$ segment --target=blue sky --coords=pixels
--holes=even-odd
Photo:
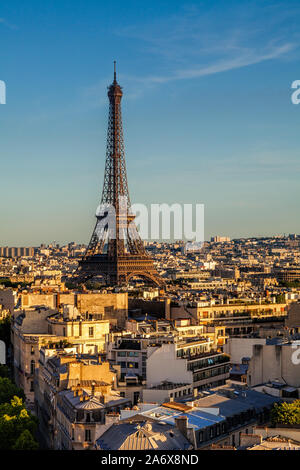
[[[0,245],[34,245],[55,240],[61,243],[72,241],[88,242],[94,223],[94,215],[102,191],[108,113],[106,88],[112,81],[113,60],[117,60],[118,78],[124,92],[123,113],[129,186],[132,202],[205,203],[205,238],[217,234],[235,237],[300,232],[299,204],[300,186],[299,180],[300,160],[299,151],[300,107],[291,103],[291,83],[300,78],[300,5],[298,1],[200,1],[196,2],[170,1],[124,1],[105,2],[93,0],[19,1],[1,1],[0,10],[0,77],[7,85],[7,105],[0,105],[0,149],[1,159],[0,182]]]

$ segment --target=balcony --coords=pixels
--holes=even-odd
[[[211,349],[213,350],[206,352],[192,354],[188,354],[181,356],[176,356],[179,358],[185,359],[189,361],[193,361],[197,359],[200,359],[209,357],[214,356],[219,356],[224,354],[220,351],[216,350]]]
[[[229,356],[222,353],[221,353],[213,355],[211,354],[204,356],[200,357],[197,361],[188,363],[188,370],[193,371],[193,372],[213,367],[230,362],[230,358]]]

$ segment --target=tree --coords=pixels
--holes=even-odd
[[[26,449],[30,450],[39,448],[33,437],[37,427],[37,420],[30,412],[25,409],[22,399],[16,396],[14,396],[10,403],[5,403],[0,406],[0,450],[21,449]]]
[[[285,303],[286,302],[285,295],[286,294],[280,294],[276,295],[276,303],[281,304]]]
[[[15,396],[20,398],[25,400],[25,396],[23,390],[16,386],[9,378],[5,377],[0,377],[0,405],[3,404],[9,403]]]
[[[24,288],[29,287],[31,286],[32,282],[27,282],[29,283],[23,282],[11,282],[9,278],[1,278],[0,281],[0,285],[4,285],[2,286],[7,287],[17,288],[24,287]]]
[[[32,435],[29,430],[25,429],[18,438],[15,443],[12,447],[13,450],[36,450],[39,448],[38,444],[34,439]]]
[[[279,404],[275,403],[273,408],[271,412],[271,419],[273,425],[279,424],[298,425],[300,424],[300,400],[296,400],[291,403],[284,402]]]
[[[297,280],[297,279],[293,281],[282,281],[280,282],[280,286],[288,288],[299,288],[300,286],[300,280]]]
[[[9,378],[11,374],[9,367],[6,365],[0,364],[0,378]]]
[[[70,281],[66,281],[65,284],[66,288],[71,290],[80,287],[75,283]]]

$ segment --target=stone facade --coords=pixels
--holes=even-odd
[[[128,293],[63,293],[53,293],[49,294],[41,293],[27,293],[21,295],[21,304],[22,308],[27,308],[35,306],[45,306],[52,309],[57,309],[64,305],[68,305],[76,307],[80,313],[89,313],[102,315],[102,320],[110,320],[110,324],[120,327],[124,327],[128,316]]]

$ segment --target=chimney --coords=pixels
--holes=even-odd
[[[188,420],[187,416],[182,415],[175,418],[175,424],[179,431],[186,437],[187,435]]]
[[[101,394],[98,398],[101,404],[105,404],[105,398],[103,394]]]

